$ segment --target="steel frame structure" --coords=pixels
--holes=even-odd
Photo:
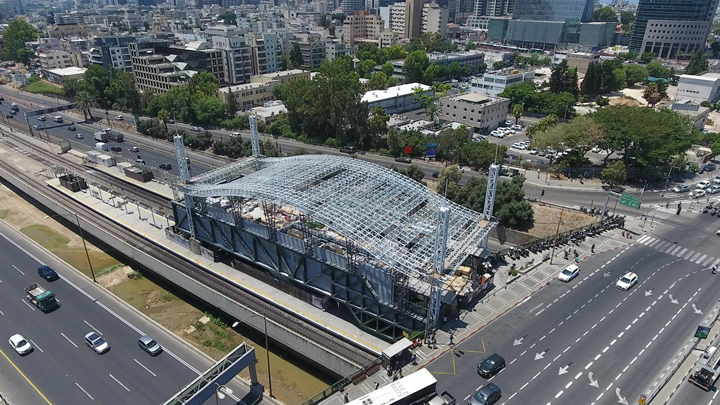
[[[452,202],[402,174],[368,162],[344,156],[306,155],[284,158],[249,158],[196,177],[192,183],[179,186],[185,198],[173,203],[177,226],[197,238],[232,252],[270,271],[274,275],[346,304],[357,321],[368,330],[392,339],[399,337],[403,331],[423,330],[428,315],[434,325],[439,312],[442,288],[448,278],[487,237],[495,221],[483,219],[482,215]],[[301,213],[297,226],[306,238],[294,247],[270,235],[281,230],[252,230],[257,226],[240,217],[237,205],[243,198],[263,201],[266,216],[279,206],[292,206]],[[345,262],[324,258],[315,242],[319,237],[305,225],[310,219],[343,236],[346,249]],[[234,206],[227,216],[207,207],[205,199],[219,196],[230,198]],[[368,266],[383,274],[372,280],[366,279]],[[423,295],[426,301],[417,301]]]

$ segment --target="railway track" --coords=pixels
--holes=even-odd
[[[254,311],[262,313],[277,324],[290,330],[310,342],[340,355],[361,367],[376,359],[375,355],[344,340],[340,337],[321,329],[297,317],[289,311],[271,304],[261,296],[232,284],[205,270],[172,250],[148,240],[123,227],[66,195],[52,192],[45,183],[16,169],[10,164],[0,161],[0,167],[20,180],[31,186],[46,197],[59,202],[69,210],[81,215],[85,219],[92,222],[118,240],[126,243],[159,261],[166,263],[182,274]]]

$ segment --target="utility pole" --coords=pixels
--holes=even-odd
[[[553,264],[554,254],[557,244],[559,234],[559,230],[562,219],[562,215],[564,210],[564,206],[561,207],[560,217],[557,225],[554,243],[550,259],[550,265],[552,265]]]

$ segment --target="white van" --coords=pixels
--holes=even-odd
[[[53,121],[57,123],[61,123],[63,122],[63,118],[60,116],[54,116],[53,119]]]
[[[100,142],[99,142],[95,144],[95,148],[99,150],[108,151],[108,147],[106,143]]]
[[[241,133],[239,132],[234,132],[231,134],[231,138],[239,138],[241,137]]]

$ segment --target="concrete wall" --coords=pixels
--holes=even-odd
[[[138,263],[203,301],[238,319],[248,319],[244,322],[264,335],[264,322],[262,317],[249,318],[258,313],[249,309],[188,277],[145,253],[111,235],[91,222],[86,221],[83,217],[78,217],[82,229],[128,258]],[[338,353],[334,353],[309,341],[295,334],[290,330],[268,319],[267,326],[269,336],[272,340],[305,357],[309,360],[331,372],[341,376],[350,375],[363,365],[357,365],[344,358]],[[75,213],[70,211],[55,201],[48,198],[20,180],[0,169],[0,176],[47,208],[61,215],[71,216]]]

